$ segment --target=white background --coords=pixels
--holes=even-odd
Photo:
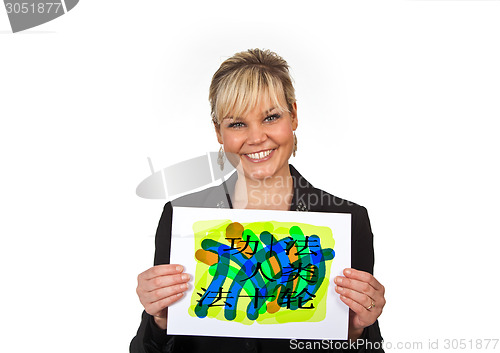
[[[5,11],[0,8],[0,208],[1,333],[2,351],[10,352],[107,352],[125,352],[140,322],[141,306],[135,294],[136,275],[153,264],[154,234],[164,201],[143,200],[135,195],[135,186],[150,174],[147,157],[151,157],[156,170],[219,148],[211,125],[207,98],[210,78],[222,61],[236,52],[255,47],[270,48],[288,60],[295,78],[299,110],[298,153],[292,162],[315,186],[368,207],[375,238],[376,276],[386,287],[387,304],[379,321],[385,340],[391,343],[439,340],[443,349],[444,339],[500,338],[498,331],[499,208],[498,121],[500,114],[500,1],[251,1],[84,1],[59,19],[25,32],[12,35]]]

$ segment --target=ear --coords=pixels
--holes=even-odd
[[[295,101],[292,107],[291,117],[292,119],[292,127],[294,131],[297,129],[298,125],[297,110],[297,105]]]
[[[214,126],[216,134],[219,144],[223,144],[222,136],[220,130],[220,125],[215,123],[214,122]]]

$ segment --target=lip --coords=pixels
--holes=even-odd
[[[248,160],[254,163],[259,163],[264,162],[270,159],[273,155],[276,149],[276,148],[272,149],[267,149],[254,152],[251,153],[251,154],[269,151],[272,151],[266,157],[258,159],[253,159],[247,154],[242,155]]]

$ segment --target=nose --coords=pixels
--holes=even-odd
[[[248,130],[247,143],[252,145],[256,145],[260,144],[265,141],[266,141],[267,137],[267,134],[264,127],[259,124],[260,125],[255,125],[251,126]]]

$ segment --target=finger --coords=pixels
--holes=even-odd
[[[337,293],[352,300],[362,306],[366,309],[369,310],[368,308],[374,303],[373,299],[367,295],[365,294],[360,293],[351,289],[341,287],[337,286],[335,289]]]
[[[183,293],[178,293],[174,295],[149,304],[145,305],[145,311],[149,314],[154,316],[157,315],[162,312],[162,310],[166,308],[174,303],[183,297]]]
[[[190,278],[189,274],[183,273],[184,274],[168,275],[153,278],[149,280],[141,282],[139,286],[144,292],[150,292],[156,290],[160,288],[170,287],[171,286],[188,282]]]
[[[184,270],[183,266],[176,264],[168,264],[166,265],[158,265],[150,268],[142,273],[138,275],[138,280],[142,279],[143,280],[149,280],[156,277],[160,276],[171,275],[175,274],[180,273]]]
[[[367,308],[350,298],[343,295],[340,295],[340,299],[354,312],[359,315],[365,315],[369,313],[370,313],[370,311],[366,309]]]
[[[343,271],[346,277],[365,282],[369,283],[373,288],[377,290],[381,290],[383,287],[378,280],[376,280],[374,276],[367,272],[354,269],[350,268],[348,268]]]
[[[335,283],[340,287],[358,292],[359,293],[366,295],[372,298],[378,297],[377,291],[368,283],[357,280],[339,276],[335,278]]]
[[[150,304],[169,297],[177,294],[185,292],[188,288],[188,283],[179,284],[167,287],[158,289],[144,294],[141,299],[147,304]]]

